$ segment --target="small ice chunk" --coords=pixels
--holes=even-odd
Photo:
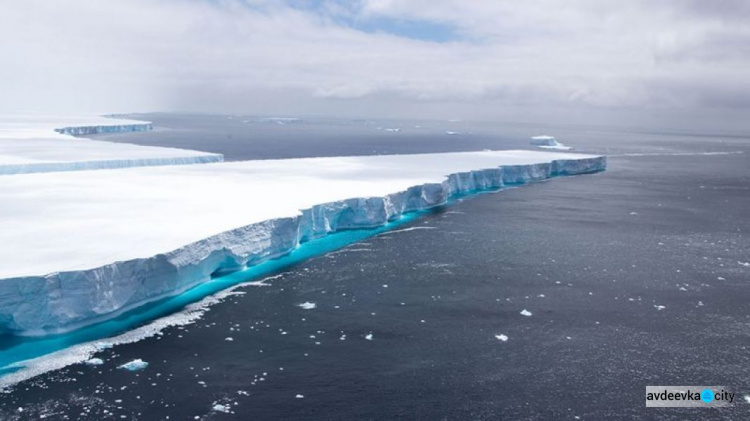
[[[508,336],[507,336],[503,334],[497,334],[499,335],[495,335],[495,338],[503,342],[506,342],[508,340]]]
[[[92,358],[84,362],[86,363],[86,364],[94,366],[98,365],[102,365],[104,363],[102,359],[98,358]]]
[[[297,399],[303,399],[304,397],[305,396],[301,394],[298,394],[294,397]]]
[[[365,338],[366,340],[371,341],[373,340],[373,335],[374,334],[370,333],[365,336]]]
[[[231,337],[227,337],[226,336],[225,341],[233,341],[235,340]]]
[[[212,409],[215,411],[219,412],[228,413],[230,412],[230,408],[228,405],[216,404],[215,404]]]
[[[666,307],[662,305],[654,305],[654,309],[655,308],[660,311],[661,310],[665,309]]]
[[[124,369],[130,371],[138,371],[146,368],[149,364],[149,363],[144,361],[141,359],[135,359],[131,361],[121,365],[117,367],[120,369]]]
[[[532,313],[529,311],[525,309],[523,309],[520,313],[521,315],[529,317],[532,316]]]
[[[300,308],[308,310],[310,309],[314,309],[318,306],[314,303],[310,302],[305,302],[303,303],[298,305]]]

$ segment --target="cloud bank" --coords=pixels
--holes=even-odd
[[[126,0],[122,1],[70,0],[64,2],[3,0],[0,22],[1,81],[0,111],[38,110],[59,112],[164,111],[225,112],[271,114],[331,114],[367,116],[505,119],[616,119],[631,116],[638,121],[670,116],[674,120],[703,116],[729,124],[742,125],[742,117],[750,108],[750,2],[739,0],[678,0],[621,2],[593,0],[470,1],[450,0],[371,0],[349,1],[321,0]]]

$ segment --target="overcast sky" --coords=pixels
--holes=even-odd
[[[170,111],[253,113],[258,114],[487,119],[505,121],[558,121],[650,124],[657,122],[744,126],[750,107],[750,0],[530,0],[526,1],[432,0],[289,1],[277,0],[119,0],[0,0],[0,107],[1,111],[86,112]]]

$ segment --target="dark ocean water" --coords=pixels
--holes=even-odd
[[[196,324],[166,329],[163,335],[100,352],[103,366],[77,365],[22,383],[0,397],[0,419],[51,419],[429,419],[591,419],[748,419],[750,404],[750,284],[750,188],[750,139],[739,136],[639,132],[597,128],[510,126],[457,122],[366,122],[306,121],[287,124],[224,116],[145,115],[161,128],[152,133],[102,136],[104,140],[176,146],[224,153],[230,159],[447,151],[527,147],[527,137],[545,132],[581,151],[610,154],[607,173],[565,178],[475,197],[438,209],[393,230],[280,270],[265,286],[248,286],[213,307]],[[737,394],[735,407],[719,409],[645,409],[646,385],[725,385]],[[115,367],[138,357],[150,363],[142,372],[127,372]],[[316,303],[313,310],[298,307],[303,302]],[[402,128],[398,133],[376,128]],[[505,343],[494,335],[507,335]]]

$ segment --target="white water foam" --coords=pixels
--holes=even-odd
[[[0,390],[4,390],[18,383],[51,371],[58,370],[71,365],[89,361],[94,354],[103,350],[119,345],[135,343],[159,334],[168,327],[190,325],[201,319],[210,307],[221,302],[228,297],[245,294],[236,290],[251,286],[270,286],[265,282],[282,277],[282,275],[276,275],[261,280],[238,284],[187,306],[179,312],[157,319],[146,325],[109,338],[78,344],[62,350],[36,358],[12,364],[3,368],[20,368],[16,371],[0,377]]]

